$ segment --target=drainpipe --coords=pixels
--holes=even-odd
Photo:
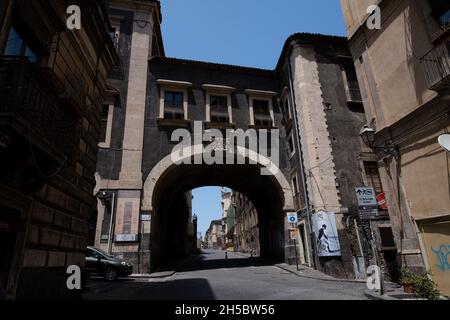
[[[297,113],[297,107],[295,97],[295,93],[293,81],[291,64],[290,59],[286,56],[286,64],[288,68],[288,72],[290,91],[290,95],[291,101],[290,105],[292,117],[293,117],[296,137],[296,145],[298,152],[298,156],[302,183],[305,202],[306,213],[308,218],[308,226],[310,237],[310,239],[314,240],[313,236],[311,220],[311,214],[309,198],[307,187],[303,157],[302,147],[300,141],[300,136],[298,120]],[[315,241],[311,241],[311,244],[313,252],[313,258],[315,262],[315,266],[317,270],[317,264],[315,260],[316,256],[315,245]],[[311,268],[311,257],[309,257],[309,265]]]
[[[111,209],[110,220],[109,232],[108,243],[108,254],[111,254],[112,250],[112,234],[113,230],[114,212],[115,198],[115,194],[113,191],[112,198],[110,211]]]

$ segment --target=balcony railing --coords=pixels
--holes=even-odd
[[[363,102],[361,94],[360,89],[357,85],[356,87],[350,87],[348,90],[348,101],[351,102],[357,103],[361,103]]]
[[[71,158],[78,145],[77,140],[77,124],[76,120],[72,114],[63,108],[57,96],[51,93],[40,85],[34,76],[33,68],[26,58],[19,57],[0,57],[0,119],[3,125],[13,126],[16,130],[27,138],[31,138],[32,142],[40,146],[44,151],[57,156],[58,160]]]
[[[421,63],[424,69],[428,86],[432,90],[438,91],[442,89],[450,86],[450,42],[447,42],[434,48],[429,52],[421,59]]]

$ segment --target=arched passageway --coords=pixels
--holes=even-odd
[[[159,163],[150,173],[144,186],[143,211],[150,211],[152,216],[151,245],[151,269],[154,270],[169,260],[183,258],[185,254],[186,229],[189,212],[185,197],[186,193],[196,188],[207,186],[226,186],[243,194],[253,203],[258,213],[261,256],[267,258],[280,261],[285,261],[286,231],[285,212],[292,210],[292,195],[290,187],[282,172],[272,166],[273,175],[261,175],[262,162],[241,165],[237,164],[211,165],[202,164],[198,165],[173,164],[169,155]]]

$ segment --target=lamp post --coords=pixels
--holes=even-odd
[[[385,155],[394,157],[398,157],[400,153],[399,146],[397,145],[387,145],[375,146],[375,137],[376,133],[375,129],[371,128],[371,127],[367,125],[362,128],[360,133],[360,137],[367,146],[374,150],[382,150]],[[384,294],[385,289],[384,286],[384,276],[381,267],[381,263],[379,263],[377,255],[378,253],[378,248],[374,233],[373,232],[372,222],[370,219],[369,224],[372,240],[372,246],[375,263],[379,267],[380,287],[380,294]],[[397,184],[399,189],[399,182],[398,170],[400,166],[397,158]]]
[[[367,126],[364,126],[360,132],[360,136],[364,143],[369,147],[374,150],[381,150],[387,155],[394,156],[398,156],[399,152],[399,146],[395,145],[377,146],[375,146],[375,137],[376,131],[372,128],[366,125]]]

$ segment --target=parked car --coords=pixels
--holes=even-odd
[[[86,270],[89,274],[102,275],[106,280],[111,281],[115,280],[119,277],[125,277],[132,274],[133,266],[128,262],[122,259],[113,256],[107,253],[102,250],[92,247],[87,247],[87,252],[85,260],[85,266]]]

